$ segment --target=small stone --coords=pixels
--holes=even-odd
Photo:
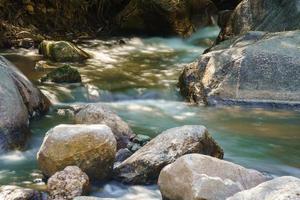
[[[64,65],[63,67],[60,67],[47,74],[47,75],[41,78],[41,82],[45,82],[48,81],[58,83],[76,83],[81,82],[81,78],[80,74],[77,69],[74,68],[68,65]]]

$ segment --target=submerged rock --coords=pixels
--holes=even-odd
[[[81,169],[76,166],[67,166],[63,171],[57,172],[52,176],[49,179],[47,184],[48,190],[50,196],[49,198],[50,200],[63,199],[71,200],[77,196],[80,196],[86,193],[88,189],[89,183],[89,179],[87,175],[83,172],[82,173]]]
[[[74,165],[77,166],[86,173],[92,179],[103,180],[110,176],[116,153],[116,140],[110,128],[105,125],[59,125],[48,131],[41,147],[37,155],[38,164],[44,174],[49,177],[68,166]]]
[[[227,199],[228,200],[264,200],[262,199],[269,200],[299,200],[300,198],[300,179],[295,177],[285,176],[283,177],[275,178],[275,179],[262,183],[255,187],[248,190],[246,190],[242,191]]]
[[[65,41],[49,41],[45,40],[40,44],[39,49],[39,53],[45,56],[45,57],[57,62],[72,62],[81,61],[86,59],[90,57],[87,53],[82,50],[72,43]]]
[[[217,10],[214,4],[209,0],[183,0],[179,1],[175,0],[149,0],[145,1],[141,0],[131,0],[126,6],[118,15],[116,20],[118,30],[131,33],[139,33],[161,35],[172,35],[189,36],[200,27],[202,27],[213,24],[212,19]]]
[[[50,103],[46,97],[41,93],[39,89],[34,86],[14,65],[7,61],[4,57],[0,56],[0,153],[9,149],[21,148],[24,144],[29,131],[28,127],[28,123],[29,119],[35,116],[42,114],[48,110]]]
[[[145,184],[152,183],[156,181],[162,168],[167,165],[175,161],[180,156],[191,153],[200,153],[221,158],[223,157],[223,151],[209,134],[206,128],[202,126],[183,126],[180,127],[169,129],[163,132],[148,143],[119,165],[114,170],[115,178],[116,178],[126,183],[137,184]]]
[[[180,91],[188,100],[196,103],[203,102],[209,105],[222,104],[237,104],[282,106],[294,106],[299,104],[300,100],[300,64],[300,52],[297,44],[300,43],[300,31],[293,31],[289,32],[270,33],[260,32],[250,32],[246,35],[223,42],[209,50],[211,51],[203,55],[195,62],[185,68],[179,80]]]
[[[261,173],[257,171],[248,169],[233,163],[208,156],[197,154],[189,154],[179,158],[173,163],[167,166],[161,171],[158,182],[163,197],[170,200],[196,200],[200,199],[221,200],[225,199],[240,191],[251,188],[267,180],[267,178]]]
[[[0,189],[0,199],[3,200],[42,200],[42,194],[32,189],[24,188],[16,186],[1,186]]]
[[[275,32],[295,30],[300,28],[300,21],[299,0],[243,0],[236,8],[229,19],[225,27],[221,32],[219,40],[224,40],[236,35],[244,34],[249,31],[258,31]]]
[[[110,127],[117,141],[117,149],[126,148],[131,138],[135,136],[133,132],[127,123],[122,120],[116,113],[104,106],[100,103],[96,103],[94,104],[90,104],[83,106],[78,109],[77,110],[75,117],[75,122],[78,124],[104,124]]]
[[[56,69],[55,69],[43,77],[41,78],[41,82],[50,81],[50,82],[61,83],[76,83],[81,82],[81,78],[80,74],[77,69],[74,68],[68,65],[65,65]]]

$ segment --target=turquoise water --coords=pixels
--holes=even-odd
[[[102,102],[114,110],[133,128],[134,132],[154,137],[166,129],[187,124],[200,124],[205,126],[225,151],[225,159],[242,165],[249,168],[253,168],[275,176],[290,175],[300,177],[300,111],[275,110],[258,108],[224,107],[206,107],[192,106],[184,102],[178,93],[176,85],[179,74],[185,64],[194,60],[203,52],[218,34],[218,28],[209,28],[199,32],[189,39],[183,40],[179,38],[124,38],[126,45],[120,45],[114,44],[114,39],[105,42],[98,40],[86,41],[79,45],[94,57],[83,63],[73,65],[79,69],[83,79],[83,84],[42,84],[37,80],[49,70],[41,71],[34,70],[35,62],[41,59],[36,50],[9,50],[1,53],[18,66],[49,98],[53,104],[51,111],[41,119],[32,121],[31,126],[32,134],[25,152],[13,152],[0,156],[0,184],[17,184],[42,189],[46,187],[41,183],[34,183],[34,179],[41,178],[36,161],[36,153],[46,132],[54,126],[63,123],[72,123],[71,119],[58,113],[57,108],[75,103]],[[159,199],[160,196],[156,186],[145,187],[139,186],[126,186],[113,182],[111,182],[101,187],[94,187],[94,195],[105,197],[119,197],[123,199]]]

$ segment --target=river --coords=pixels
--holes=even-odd
[[[179,94],[176,86],[179,74],[185,64],[195,60],[217,36],[219,29],[212,27],[198,32],[189,39],[171,38],[121,38],[125,44],[120,44],[119,39],[109,39],[105,41],[95,40],[83,41],[80,46],[93,56],[84,63],[72,64],[79,70],[83,80],[83,84],[66,84],[40,83],[39,78],[48,71],[34,70],[35,62],[42,59],[36,50],[14,49],[0,52],[12,62],[34,83],[46,94],[53,104],[52,108],[44,117],[32,121],[30,126],[32,134],[24,151],[15,151],[0,156],[0,185],[11,184],[26,186],[43,190],[45,186],[40,180],[41,176],[36,160],[36,154],[47,130],[61,123],[72,123],[69,117],[58,112],[60,107],[76,103],[102,102],[113,109],[131,126],[135,133],[145,134],[154,137],[166,129],[173,127],[191,124],[204,125],[223,148],[225,153],[225,159],[242,165],[249,168],[253,168],[274,176],[290,175],[300,177],[300,111],[279,110],[263,108],[239,107],[214,107],[192,106],[185,102]],[[127,200],[152,200],[161,198],[157,186],[127,186],[112,181],[103,185],[94,185],[92,195],[103,197],[112,197]]]

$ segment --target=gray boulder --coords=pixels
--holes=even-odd
[[[115,178],[121,180],[122,182],[134,184],[147,184],[156,182],[160,172],[163,167],[175,161],[180,156],[191,153],[200,153],[221,158],[223,157],[223,151],[209,134],[206,128],[202,126],[183,126],[180,127],[169,129],[163,132],[148,143],[123,162],[115,167],[114,170]]]
[[[44,57],[57,62],[71,62],[82,61],[89,58],[89,54],[85,52],[72,43],[71,42],[63,41],[53,41],[43,40],[39,46],[39,53],[43,55]]]
[[[283,177],[275,178],[275,179],[262,183],[255,187],[248,190],[245,190],[240,192],[229,198],[226,199],[229,200],[281,200],[299,200],[300,198],[300,179],[295,177],[285,176]]]
[[[9,149],[21,148],[24,144],[29,131],[28,126],[29,119],[35,116],[42,114],[48,110],[50,103],[46,97],[41,93],[39,89],[34,86],[16,67],[4,58],[5,57],[0,56],[0,153]]]
[[[299,105],[300,99],[300,52],[298,46],[300,42],[300,31],[291,31],[289,32],[270,33],[260,32],[250,32],[243,36],[231,39],[211,48],[209,52],[201,56],[199,60],[185,67],[179,79],[179,85],[181,93],[191,102],[202,103],[210,105],[221,104],[241,104],[256,105],[260,104],[274,106],[295,106]]]
[[[57,172],[52,176],[48,179],[47,188],[48,188],[49,196],[48,200],[52,200],[63,199],[72,200],[74,197],[82,195],[86,193],[88,189],[89,183],[89,179],[87,175],[83,172],[82,173],[81,169],[76,166],[68,166],[62,171]]]
[[[251,188],[267,180],[267,178],[261,173],[257,171],[248,169],[233,163],[212,157],[199,154],[189,154],[179,158],[173,163],[165,167],[160,173],[158,182],[160,190],[164,198],[171,200],[197,200],[201,199],[218,200],[222,200],[235,194],[240,191]]]
[[[117,149],[126,148],[130,140],[135,136],[133,132],[127,123],[120,118],[117,114],[108,108],[104,106],[100,103],[96,103],[94,104],[88,104],[84,106],[77,108],[75,116],[75,123],[80,124],[104,124],[111,128],[111,129],[115,136],[117,141]]]
[[[221,32],[219,40],[224,40],[236,35],[244,34],[249,31],[257,31],[274,32],[295,30],[300,28],[300,21],[299,0],[243,0],[236,8],[227,22],[225,27]]]
[[[1,186],[0,189],[0,199],[3,200],[42,200],[42,194],[32,189],[24,188],[16,186],[12,186],[10,185],[8,186]]]
[[[110,128],[105,125],[59,125],[48,131],[37,155],[38,164],[44,174],[49,177],[59,171],[63,170],[65,167],[74,165],[79,167],[82,170],[92,179],[102,180],[107,178],[110,176],[115,158],[116,150],[116,140]]]

